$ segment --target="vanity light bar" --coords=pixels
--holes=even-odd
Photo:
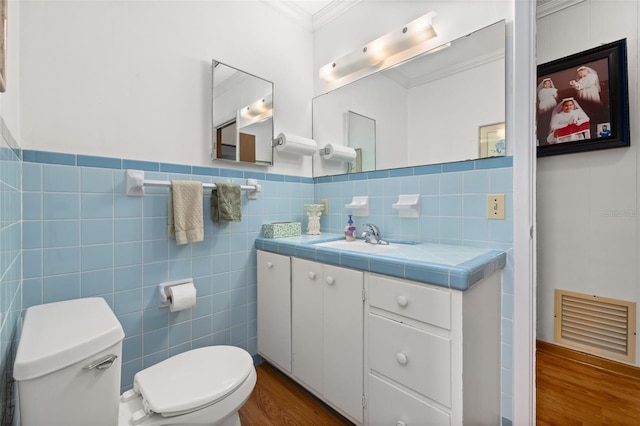
[[[341,78],[368,66],[374,67],[380,65],[385,59],[408,49],[435,38],[437,34],[432,24],[432,20],[437,14],[432,11],[404,25],[402,29],[390,32],[370,42],[360,50],[354,51],[336,60],[325,65],[319,69],[319,77],[327,83]]]

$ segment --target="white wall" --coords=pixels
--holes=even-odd
[[[19,146],[21,139],[19,124],[20,122],[20,98],[19,94],[20,80],[20,69],[19,65],[20,59],[20,18],[21,2],[13,1],[9,1],[8,6],[7,42],[6,55],[6,91],[0,94],[0,114]]]
[[[29,149],[96,155],[195,165],[210,165],[210,62],[215,59],[274,82],[275,132],[283,131],[309,137],[311,132],[312,62],[312,33],[260,1],[115,1],[31,1],[22,3],[21,24],[21,119],[23,147]],[[311,158],[279,159],[276,153],[275,166],[266,170],[271,172],[311,176]],[[215,164],[228,168],[229,162]]]
[[[539,64],[627,37],[631,147],[538,158],[538,228],[538,338],[553,342],[553,293],[556,288],[613,298],[640,302],[640,273],[639,269],[640,223],[639,203],[640,181],[640,150],[637,143],[640,132],[638,101],[638,32],[640,3],[633,1],[595,1],[591,0],[539,19],[537,35]]]

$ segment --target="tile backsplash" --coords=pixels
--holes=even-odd
[[[259,172],[23,150],[22,193],[23,259],[22,308],[42,303],[91,296],[103,297],[110,305],[125,329],[122,383],[124,389],[130,387],[135,372],[177,353],[200,346],[215,344],[233,344],[256,354],[256,270],[254,242],[264,223],[291,221],[302,223],[302,232],[306,231],[307,220],[303,205],[327,199],[330,213],[321,217],[321,231],[342,233],[350,212],[344,205],[350,203],[353,196],[369,195],[370,209],[368,218],[353,217],[360,233],[366,221],[378,225],[384,238],[497,248],[508,252],[507,266],[503,272],[502,350],[503,416],[509,417],[511,408],[513,288],[512,249],[512,160],[508,157],[310,179]],[[125,172],[128,168],[146,170],[145,179],[244,183],[247,178],[258,179],[263,186],[257,200],[247,200],[243,193],[242,222],[214,225],[210,219],[209,194],[204,190],[205,239],[201,242],[180,247],[167,238],[167,188],[145,188],[145,197],[130,197],[125,194]],[[158,283],[192,276],[198,291],[197,306],[191,310],[174,313],[158,307]],[[420,194],[421,212],[420,218],[401,218],[392,206],[401,194]],[[485,218],[487,193],[506,193],[506,219],[497,221]]]
[[[69,158],[38,153],[38,162],[24,162],[23,223],[23,254],[24,258],[23,307],[82,297],[103,297],[110,305],[125,329],[126,336],[123,347],[123,388],[131,386],[134,373],[181,351],[212,344],[233,344],[256,354],[256,274],[254,240],[259,234],[263,223],[279,221],[303,221],[304,213],[303,204],[313,202],[313,184],[311,179],[270,176],[248,172],[207,170],[208,174],[160,164],[156,169],[169,169],[188,173],[147,171],[145,178],[155,180],[198,180],[204,182],[229,182],[244,183],[247,177],[262,178],[263,189],[256,200],[248,200],[243,193],[241,222],[214,225],[210,218],[209,191],[204,189],[205,239],[201,242],[180,246],[167,238],[167,188],[147,187],[143,198],[126,196],[125,170],[102,167],[115,165],[111,160],[101,163],[96,157],[91,163],[99,167],[72,165]],[[174,313],[158,306],[158,283],[192,276],[198,291],[196,308]],[[153,169],[153,162],[135,165]]]

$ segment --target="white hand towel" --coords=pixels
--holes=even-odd
[[[178,245],[202,241],[204,237],[203,208],[203,202],[202,183],[193,181],[171,181],[172,185],[169,191],[168,206],[168,234],[171,239],[175,238]]]

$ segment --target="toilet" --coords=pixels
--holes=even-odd
[[[256,373],[251,355],[243,349],[231,346],[209,346],[180,353],[135,374],[133,388],[119,396],[122,352],[123,328],[103,298],[85,298],[34,306],[27,309],[14,365],[14,377],[17,383],[21,425],[26,426],[40,426],[69,425],[88,426],[98,425],[113,426],[136,425],[145,426],[180,425],[240,426],[238,411],[249,397],[256,383]]]

